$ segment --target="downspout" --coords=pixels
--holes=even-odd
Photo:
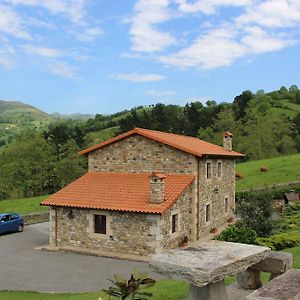
[[[200,160],[201,159],[197,158],[197,195],[196,202],[197,200],[196,206],[197,222],[196,235],[196,240],[199,240],[199,235],[200,217],[200,186],[199,182],[200,174]]]
[[[58,236],[58,218],[57,209],[55,206],[55,246],[59,245],[58,244],[57,242]]]

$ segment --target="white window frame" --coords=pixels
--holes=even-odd
[[[113,220],[112,216],[106,211],[97,210],[93,210],[89,212],[88,217],[88,228],[87,230],[90,237],[98,239],[110,239],[110,238],[113,234],[111,227],[111,224]],[[105,215],[106,217],[106,234],[98,233],[95,232],[95,215]]]
[[[211,224],[212,222],[212,203],[210,200],[208,203],[207,201],[204,205],[204,220],[205,226],[207,226]],[[207,206],[210,205],[209,218],[208,222],[207,220]]]
[[[205,179],[208,180],[212,180],[213,174],[213,164],[212,160],[206,160],[205,165]],[[207,176],[208,172],[208,164],[210,164],[210,175],[209,179]]]
[[[218,179],[221,179],[223,176],[223,161],[222,160],[218,160],[217,163],[217,173],[216,171],[217,175],[216,173]],[[219,175],[219,171],[218,173],[219,168],[219,164],[221,164],[220,177]]]
[[[170,236],[175,237],[173,236],[178,236],[180,232],[181,228],[180,223],[180,213],[179,209],[174,209],[176,210],[172,210],[170,216],[170,228],[169,232]],[[177,220],[177,231],[173,232],[172,231],[172,220],[174,215],[178,215]]]
[[[224,212],[227,216],[229,214],[230,208],[230,204],[229,206],[230,201],[229,200],[229,196],[225,196],[224,201]],[[227,200],[227,212],[226,209],[226,198]]]

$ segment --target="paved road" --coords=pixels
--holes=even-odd
[[[26,226],[23,233],[16,233],[4,235],[0,235],[0,290],[30,290],[60,292],[71,292],[98,291],[110,285],[106,278],[112,278],[112,275],[117,273],[126,277],[130,274],[133,269],[137,268],[142,271],[149,271],[147,263],[129,261],[76,254],[38,251],[34,248],[48,244],[49,228],[49,222]],[[154,274],[155,278],[159,278],[157,274]]]

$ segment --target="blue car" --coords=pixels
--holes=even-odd
[[[24,223],[23,221],[23,217],[15,213],[6,213],[4,214],[0,214],[0,234],[6,233],[9,232],[22,232],[23,230]]]

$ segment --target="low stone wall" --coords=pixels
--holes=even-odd
[[[269,192],[273,190],[284,188],[292,188],[294,186],[299,186],[300,188],[300,181],[292,181],[294,182],[283,183],[271,185],[269,186],[261,187],[250,189],[239,191],[240,192]]]
[[[27,225],[43,222],[45,222],[49,221],[50,215],[49,211],[44,211],[46,212],[41,212],[26,214],[23,215],[24,220],[24,224]]]

